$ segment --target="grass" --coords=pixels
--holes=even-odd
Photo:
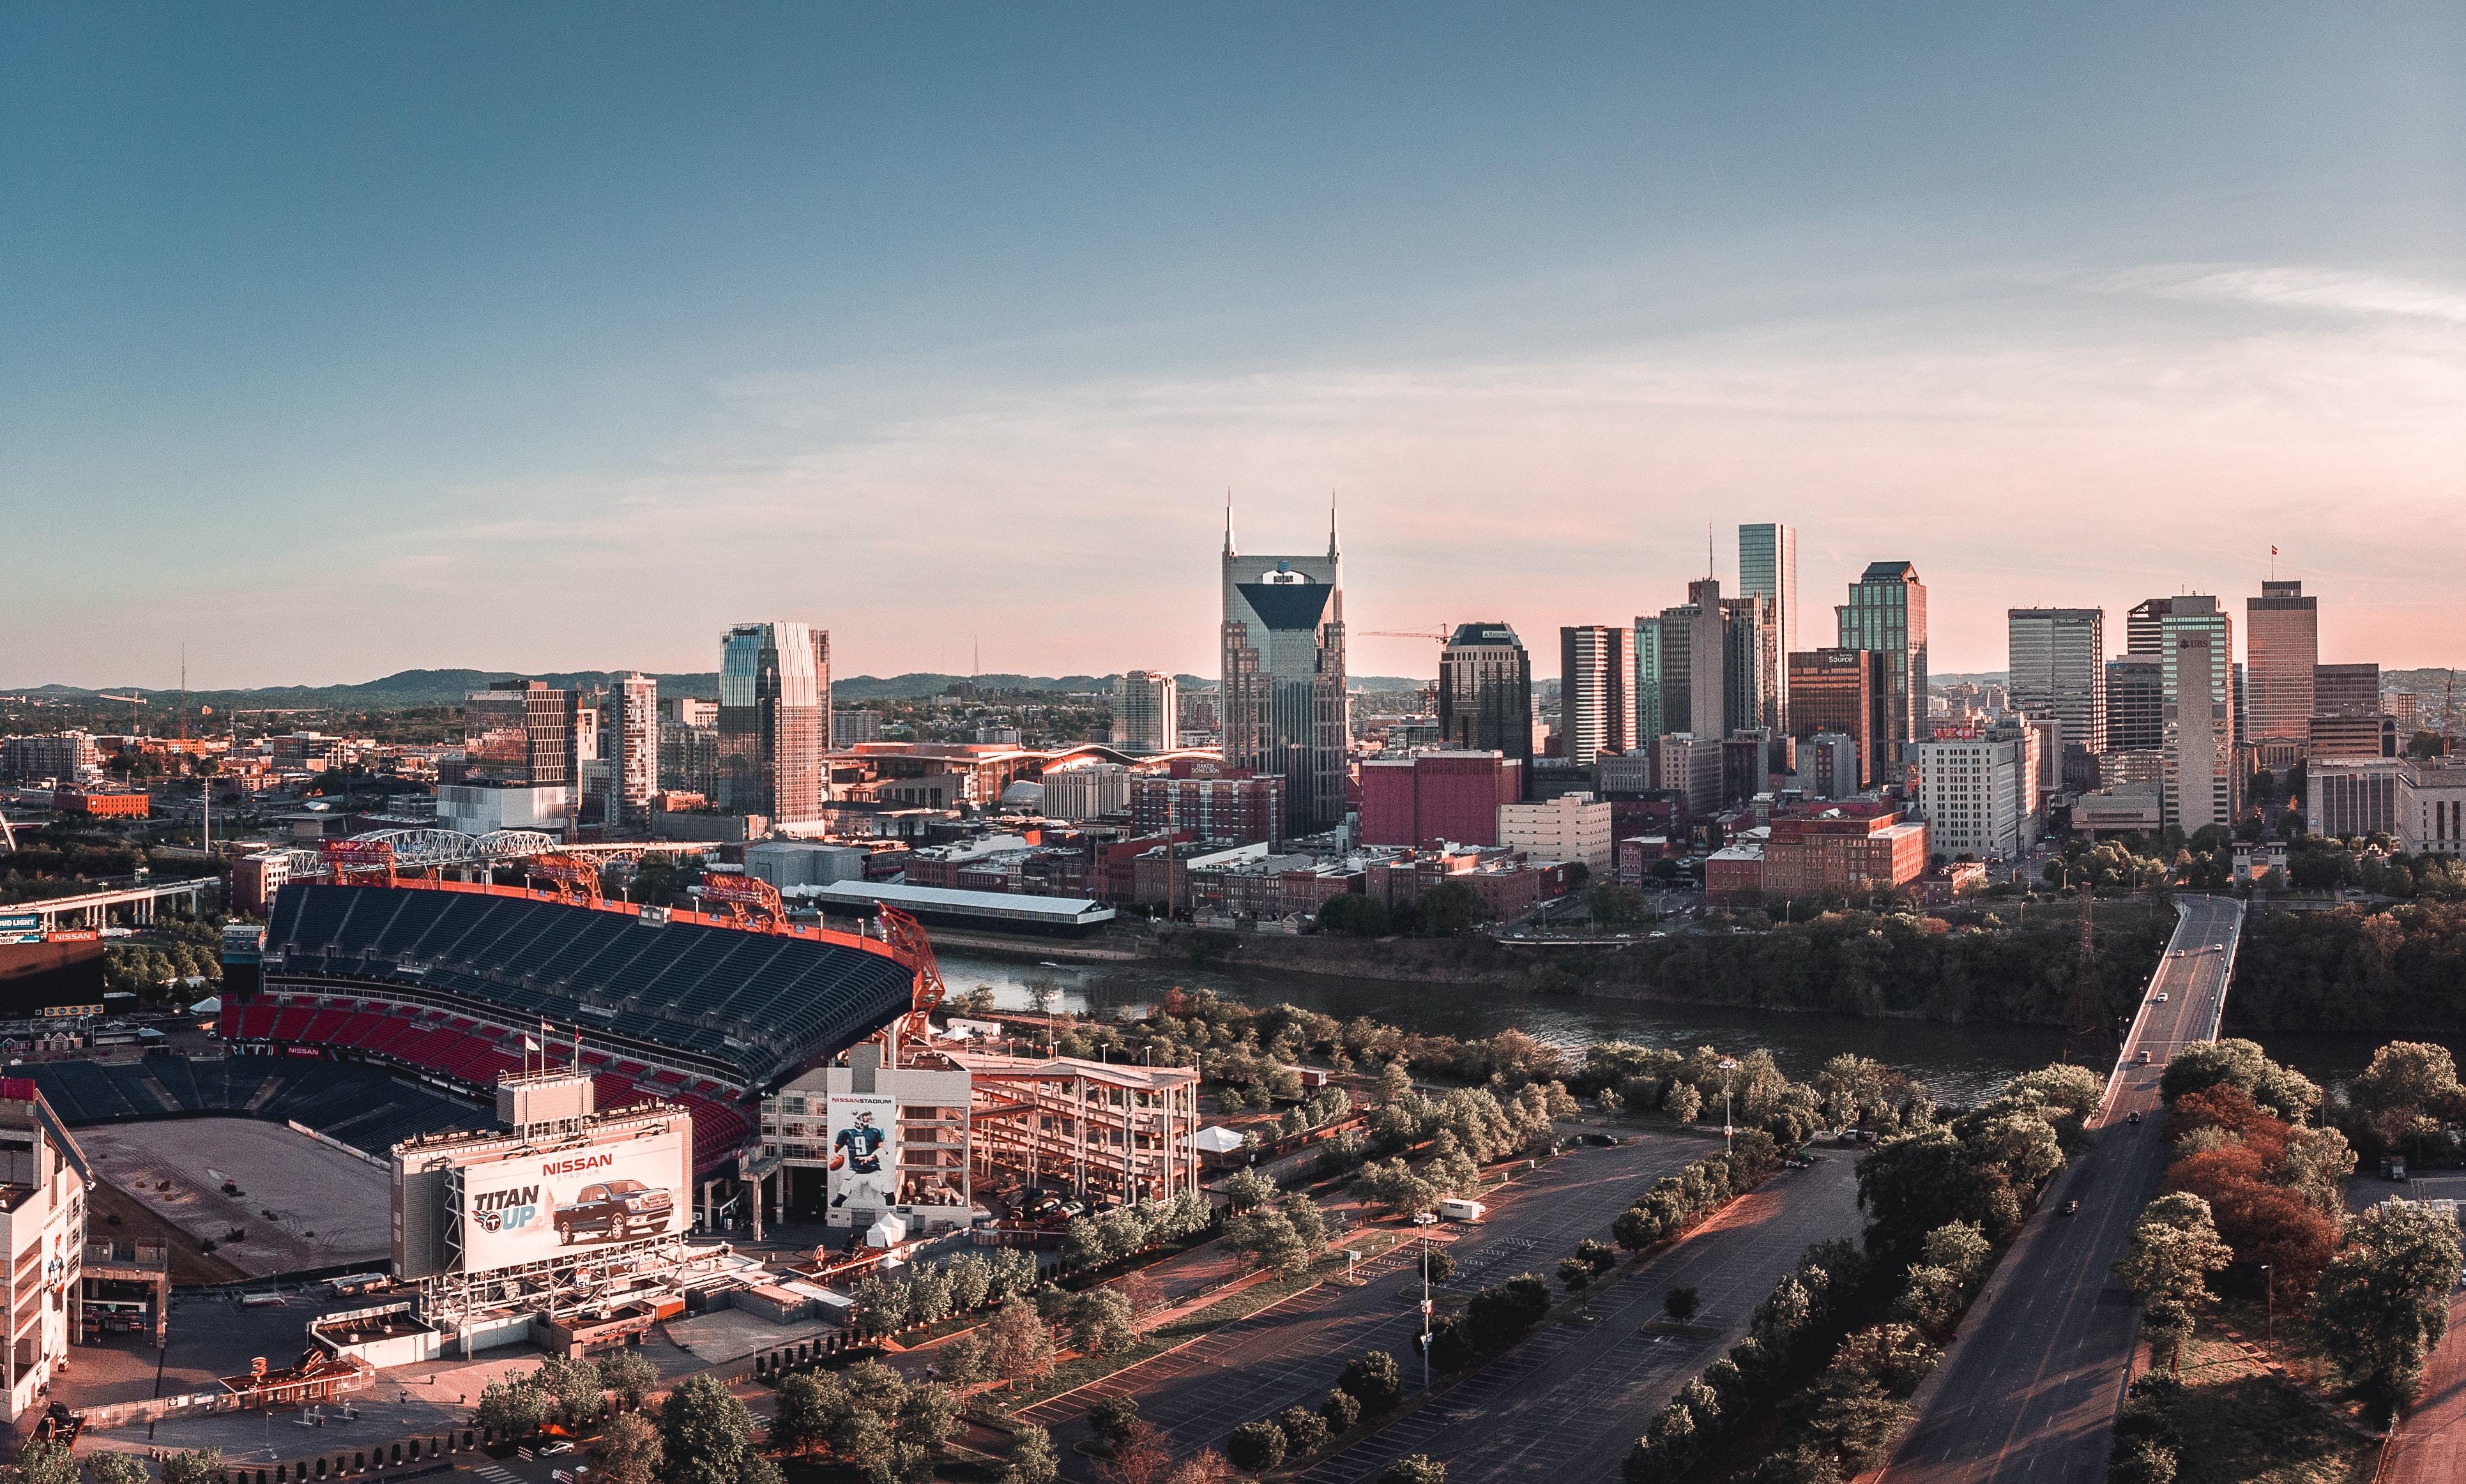
[[[2185,1387],[2165,1407],[2181,1437],[2178,1484],[2368,1484],[2377,1462],[2379,1448],[2321,1412],[2286,1381],[2264,1368],[2229,1339],[2205,1326],[2187,1343],[2181,1373]]]
[[[2274,1318],[2274,1357],[2284,1369],[2327,1396],[2343,1395],[2344,1383],[2330,1345],[2297,1307],[2281,1301]],[[2271,1348],[2272,1329],[2268,1311],[2261,1299],[2234,1296],[2220,1298],[2214,1317],[2255,1345]]]

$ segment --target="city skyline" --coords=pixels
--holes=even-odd
[[[205,18],[177,11],[13,11],[0,33],[19,67],[0,107],[13,137],[0,248],[17,289],[0,308],[0,513],[45,541],[107,542],[108,560],[17,565],[0,684],[171,685],[184,637],[195,686],[348,682],[417,666],[702,670],[706,634],[773,612],[830,629],[861,673],[992,671],[1210,671],[1215,641],[1200,590],[1223,489],[1267,545],[1292,545],[1333,488],[1344,505],[1356,631],[1502,619],[1528,635],[1660,610],[1701,570],[1705,521],[1793,525],[1809,618],[1872,562],[1909,560],[1929,577],[1938,670],[1998,669],[2010,607],[2127,607],[2155,592],[2256,593],[2271,548],[2324,603],[2320,652],[2404,667],[2453,662],[2466,373],[2466,195],[2456,150],[2456,12],[2195,7],[2029,14],[1928,7],[1769,24],[1576,8],[1537,16],[1353,10],[1250,28],[1225,16],[747,11],[723,18],[537,9],[498,18],[504,46],[470,47],[459,15],[414,8]],[[1436,647],[1362,637],[1356,672],[1425,674]],[[1089,581],[1116,536],[1153,555]],[[316,625],[264,624],[266,587]]]

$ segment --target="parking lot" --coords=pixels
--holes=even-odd
[[[1407,1364],[1408,1380],[1418,1386],[1417,1313],[1401,1294],[1414,1261],[1408,1251],[1363,1264],[1364,1286],[1322,1285],[1178,1350],[1029,1409],[1022,1415],[1054,1430],[1068,1473],[1092,1479],[1092,1464],[1067,1450],[1086,1436],[1085,1410],[1103,1395],[1136,1397],[1144,1419],[1172,1434],[1177,1453],[1219,1445],[1232,1428],[1296,1405],[1317,1406],[1350,1359],[1371,1348],[1386,1349]],[[1466,1292],[1530,1269],[1548,1274],[1583,1236],[1606,1237],[1611,1221],[1658,1178],[1716,1147],[1704,1139],[1655,1132],[1631,1137],[1617,1148],[1579,1148],[1489,1197],[1490,1214],[1482,1224],[1455,1229],[1453,1290]]]

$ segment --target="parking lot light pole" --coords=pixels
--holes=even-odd
[[[1717,1064],[1724,1073],[1724,1124],[1725,1155],[1731,1152],[1734,1130],[1732,1119],[1732,1079],[1730,1074],[1734,1073],[1739,1064],[1734,1059],[1725,1057]]]
[[[1430,1248],[1429,1229],[1439,1219],[1433,1212],[1419,1212],[1412,1218],[1420,1233],[1422,1274],[1424,1289],[1421,1305],[1424,1327],[1420,1342],[1424,1373],[1424,1382],[1425,1393],[1431,1387],[1432,1300],[1430,1292],[1429,1262]]]

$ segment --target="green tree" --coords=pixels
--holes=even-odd
[[[87,1466],[95,1484],[148,1484],[150,1475],[144,1463],[131,1454],[113,1451],[98,1451],[88,1455]]]
[[[43,1439],[32,1439],[20,1449],[16,1460],[6,1471],[7,1484],[79,1484],[78,1460],[70,1445]],[[214,1459],[219,1462],[219,1450],[214,1450]],[[210,1479],[210,1471],[203,1474]]]
[[[1296,1405],[1277,1415],[1276,1424],[1284,1431],[1290,1454],[1306,1458],[1326,1447],[1330,1434],[1326,1420],[1319,1413]]]
[[[594,1441],[591,1451],[599,1484],[654,1484],[661,1471],[662,1458],[659,1431],[648,1418],[630,1410],[612,1419]]]
[[[1338,1387],[1357,1402],[1364,1415],[1379,1415],[1390,1409],[1402,1398],[1403,1384],[1401,1369],[1395,1358],[1387,1352],[1373,1350],[1349,1362],[1339,1377]]]
[[[1682,1326],[1690,1322],[1700,1308],[1700,1290],[1693,1286],[1671,1288],[1665,1296],[1664,1306],[1665,1312],[1673,1322]]]
[[[657,1368],[649,1359],[635,1349],[620,1349],[602,1357],[598,1362],[601,1385],[615,1394],[619,1406],[628,1411],[640,1408],[659,1379]]]
[[[739,1484],[748,1457],[753,1421],[749,1410],[713,1376],[702,1375],[687,1380],[669,1393],[660,1412],[660,1442],[663,1460],[662,1484]]]
[[[1288,1449],[1288,1440],[1282,1429],[1274,1422],[1262,1420],[1242,1424],[1227,1436],[1225,1448],[1226,1455],[1233,1464],[1255,1474],[1263,1474],[1282,1464]]]
[[[219,1446],[172,1452],[163,1460],[164,1484],[211,1484],[223,1466],[223,1455]],[[47,1481],[27,1480],[24,1484],[47,1484]],[[19,1467],[24,1467],[22,1455]]]
[[[1238,1212],[1261,1206],[1273,1199],[1276,1193],[1275,1182],[1254,1168],[1246,1167],[1236,1172],[1224,1185],[1229,1209]]]
[[[1000,1484],[1053,1484],[1059,1473],[1058,1456],[1048,1430],[1035,1425],[1020,1425],[1015,1429],[1005,1458]]]
[[[2312,1301],[2313,1319],[2332,1342],[2330,1348],[2355,1389],[2370,1399],[2394,1406],[2411,1399],[2420,1384],[2424,1362],[2445,1334],[2448,1295],[2460,1279],[2461,1256],[2456,1222],[2423,1204],[2389,1202],[2349,1220],[2346,1246],[2320,1277]]]
[[[982,1356],[987,1374],[1015,1388],[1020,1382],[1037,1380],[1053,1370],[1055,1350],[1051,1333],[1031,1303],[1016,1295],[1006,1298],[981,1330]]]
[[[530,1376],[514,1376],[490,1384],[482,1391],[476,1413],[481,1426],[501,1440],[522,1440],[537,1434],[546,1424],[548,1416],[548,1398]]]
[[[1424,1454],[1417,1453],[1404,1456],[1388,1465],[1379,1475],[1378,1484],[1446,1484],[1446,1472],[1445,1465]]]
[[[2167,1355],[2173,1366],[2179,1367],[2181,1349],[2202,1309],[2208,1304],[2208,1274],[2228,1268],[2234,1254],[2217,1232],[2208,1202],[2194,1193],[2174,1191],[2151,1201],[2136,1223],[2125,1256],[2113,1265],[2116,1272],[2142,1302],[2154,1351]]]
[[[1122,1292],[1110,1287],[1100,1287],[1081,1293],[1071,1305],[1070,1321],[1074,1344],[1085,1354],[1100,1356],[1121,1353],[1135,1342],[1136,1335],[1131,1304]]]
[[[1432,938],[1457,937],[1467,933],[1490,917],[1487,905],[1474,888],[1459,880],[1446,880],[1423,892],[1415,905],[1421,935]]]

